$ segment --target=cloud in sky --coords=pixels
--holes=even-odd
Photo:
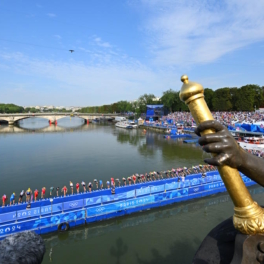
[[[228,53],[264,39],[264,1],[254,0],[227,0],[221,1],[215,0],[193,0],[189,1],[179,0],[141,0],[142,5],[148,10],[149,14],[144,24],[144,29],[149,37],[148,42],[149,51],[153,54],[155,63],[159,65],[166,65],[170,66],[186,64],[207,63],[214,61]]]
[[[52,13],[47,13],[46,15],[52,18],[56,17],[56,14]]]
[[[96,37],[95,36],[94,40],[97,45],[101,47],[107,48],[111,48],[113,46],[108,43],[109,42],[104,42],[100,39],[102,38]]]
[[[112,103],[121,100],[130,100],[137,99],[143,92],[160,94],[168,80],[173,78],[166,73],[157,73],[136,61],[127,61],[123,63],[118,63],[113,60],[106,59],[105,62],[99,65],[91,65],[78,61],[68,61],[70,62],[61,61],[32,59],[20,53],[5,54],[1,53],[0,57],[3,61],[10,62],[12,70],[15,74],[26,76],[30,78],[36,77],[51,80],[56,88],[52,90],[51,95],[46,89],[46,84],[38,84],[39,97],[33,98],[39,104],[45,103],[40,95],[44,93],[50,97],[48,103],[55,104],[59,97],[61,104],[68,105],[74,104],[85,105],[98,105],[102,104],[102,95],[104,99],[103,103]],[[20,100],[24,99],[22,92]],[[25,104],[30,103],[25,101],[20,103]],[[63,95],[66,99],[60,100]],[[9,92],[12,93],[12,88]]]

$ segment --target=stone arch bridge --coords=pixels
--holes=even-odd
[[[47,119],[50,123],[55,124],[57,124],[57,120],[61,119],[68,116],[75,116],[83,119],[87,121],[87,120],[91,121],[96,118],[107,119],[113,119],[117,116],[119,115],[115,114],[110,114],[90,113],[92,114],[80,113],[75,114],[69,113],[24,113],[18,114],[0,114],[0,121],[7,121],[9,125],[13,125],[20,120],[30,118],[37,117]]]

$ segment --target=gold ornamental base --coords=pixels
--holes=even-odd
[[[249,235],[253,235],[257,234],[264,233],[264,209],[257,204],[257,202],[253,202],[251,205],[244,207],[234,207],[234,211],[235,211],[233,218],[233,223],[235,228],[241,232],[241,233]]]

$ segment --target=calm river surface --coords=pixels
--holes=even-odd
[[[22,189],[31,189],[54,186],[70,185],[68,181],[79,182],[83,180],[87,183],[95,178],[106,181],[113,177],[127,177],[135,173],[142,173],[163,170],[202,163],[206,155],[194,144],[188,145],[179,140],[165,140],[161,134],[153,132],[142,133],[141,129],[127,131],[108,124],[84,124],[80,118],[66,118],[59,120],[57,126],[49,125],[47,120],[36,118],[21,120],[18,127],[12,127],[4,125],[0,125],[0,196],[5,193],[10,197],[11,192],[16,192],[17,196]],[[122,263],[126,264],[139,263],[161,264],[166,263],[191,263],[192,258],[199,245],[208,232],[216,225],[233,214],[233,206],[228,195],[223,194],[186,203],[177,204],[158,209],[106,221],[73,229],[66,233],[59,234],[55,233],[43,236],[46,244],[46,254],[43,263]],[[263,204],[263,188],[257,186],[250,189],[255,200]]]

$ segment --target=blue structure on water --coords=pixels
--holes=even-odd
[[[51,199],[45,199],[31,203],[31,209],[26,209],[27,203],[13,205],[0,208],[0,238],[19,232],[30,230],[34,231],[39,234],[57,231],[63,223],[71,228],[80,225],[126,215],[148,209],[207,196],[226,191],[225,187],[218,172],[218,171],[207,172],[207,176],[203,178],[200,173],[187,176],[184,180],[181,177],[179,182],[177,178],[172,178],[159,180],[116,188],[116,194],[112,194],[110,189],[71,195],[64,197],[58,197]],[[245,176],[241,176],[247,187],[256,183]]]

